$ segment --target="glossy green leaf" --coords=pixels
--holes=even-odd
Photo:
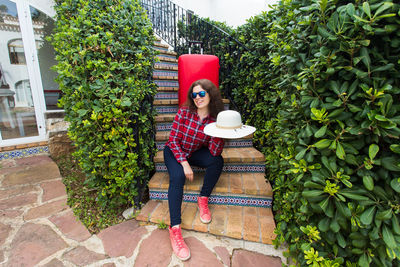
[[[396,258],[396,254],[394,250],[390,248],[386,248],[386,250],[388,257],[392,260],[394,260]]]
[[[358,261],[358,265],[361,266],[369,267],[369,264],[367,256],[364,252],[360,257]]]
[[[304,187],[309,188],[322,189],[325,187],[321,185],[321,184],[310,181],[306,181],[304,184]]]
[[[394,68],[394,64],[390,64],[392,63],[382,66],[378,67],[372,69],[371,72],[380,72],[387,71]]]
[[[369,72],[371,68],[371,61],[368,50],[366,47],[362,47],[360,51],[362,57],[362,61],[367,69],[368,69]]]
[[[327,128],[327,126],[325,125],[323,126],[313,135],[317,138],[319,138],[324,136],[326,132]]]
[[[324,219],[320,220],[320,222],[318,224],[318,228],[321,232],[325,232],[328,231],[328,230],[330,226],[330,218],[326,217]]]
[[[393,216],[392,217],[392,230],[393,230],[395,234],[400,235],[400,226],[397,216],[399,215],[395,215]]]
[[[400,154],[400,145],[398,144],[392,144],[390,147],[390,149],[394,152],[398,154]]]
[[[324,212],[326,212],[329,202],[329,198],[327,198],[325,199],[319,203],[319,205]]]
[[[389,248],[393,249],[397,248],[397,245],[393,235],[390,229],[385,225],[383,225],[382,229],[382,233],[383,239],[385,243]]]
[[[344,204],[338,201],[335,201],[335,204],[338,210],[341,214],[347,218],[350,218],[351,216],[351,212],[349,208]]]
[[[377,16],[386,10],[392,7],[393,5],[393,3],[391,2],[384,2],[376,11],[374,15],[375,18]]]
[[[332,141],[328,139],[323,139],[319,141],[313,145],[315,147],[319,149],[323,149],[329,147],[329,145],[330,145]]]
[[[361,222],[366,225],[370,225],[372,222],[373,221],[376,209],[376,207],[374,206],[369,208],[362,213],[360,217]]]
[[[302,194],[303,196],[307,198],[319,196],[324,193],[322,190],[311,190],[307,191],[303,191]]]
[[[397,158],[393,157],[384,157],[386,158],[382,158],[382,166],[388,170],[393,171],[399,172],[400,170],[399,164],[400,164],[399,160]]]
[[[296,155],[295,159],[298,160],[302,159],[307,151],[309,149],[306,148],[304,149],[303,149]]]
[[[380,211],[376,213],[376,219],[379,220],[387,220],[391,219],[392,215],[392,209],[388,209],[384,211]]]
[[[369,200],[369,198],[361,195],[347,192],[341,192],[341,194],[348,198],[355,200],[356,200],[360,201]]]
[[[342,234],[340,233],[341,232],[337,233],[336,237],[339,245],[340,247],[345,248],[347,244],[347,243],[344,238]]]
[[[334,233],[338,233],[340,230],[340,226],[337,221],[337,219],[336,221],[335,219],[331,221],[330,228]]]
[[[379,150],[379,146],[378,146],[375,144],[371,144],[369,147],[369,157],[372,161],[374,159]]]
[[[366,13],[369,18],[371,18],[371,12],[370,7],[368,2],[364,2],[362,7],[364,12]]]
[[[370,191],[372,191],[374,188],[374,181],[372,177],[370,176],[364,176],[363,179],[363,183],[366,189]]]
[[[370,22],[356,15],[353,16],[356,18],[356,19],[365,23],[369,23]]]
[[[345,156],[346,155],[342,145],[338,142],[337,144],[336,153],[337,157],[343,160],[344,160]]]

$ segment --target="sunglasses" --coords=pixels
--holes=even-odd
[[[197,97],[198,94],[201,98],[205,97],[207,92],[205,91],[202,91],[198,92],[192,92],[191,96],[193,100],[194,99]]]

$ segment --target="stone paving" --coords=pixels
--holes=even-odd
[[[191,249],[192,256],[189,261],[181,262],[173,254],[169,242],[168,231],[159,229],[154,225],[142,225],[134,219],[109,227],[96,235],[91,235],[79,220],[75,218],[71,209],[67,204],[67,198],[64,186],[57,166],[47,154],[19,159],[0,161],[0,266],[44,266],[48,267],[59,266],[100,266],[104,267],[123,266],[208,266],[228,266],[237,267],[266,266],[270,267],[281,266],[283,258],[281,250],[274,250],[274,246],[227,238],[216,237],[212,235],[190,231],[183,231],[184,238]]]

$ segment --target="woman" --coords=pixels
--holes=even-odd
[[[223,105],[220,93],[216,86],[210,81],[206,79],[201,79],[193,83],[189,89],[187,102],[184,107],[180,108],[174,120],[169,139],[166,144],[164,151],[164,158],[168,171],[170,179],[168,194],[168,199],[171,225],[169,229],[171,244],[174,252],[179,259],[186,260],[190,258],[190,251],[182,237],[180,225],[181,223],[181,207],[183,195],[183,190],[186,178],[191,182],[194,177],[191,165],[206,168],[203,184],[198,201],[200,220],[204,223],[209,223],[211,220],[211,214],[208,208],[208,199],[222,171],[223,163],[223,159],[221,155],[224,144],[223,138],[211,137],[204,134],[203,130],[206,125],[215,121],[218,113],[223,110]]]

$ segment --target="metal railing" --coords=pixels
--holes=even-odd
[[[179,43],[185,41],[178,38],[178,27],[177,29],[179,23],[187,23],[187,20],[190,16],[191,12],[186,10],[172,2],[168,0],[140,0],[140,4],[146,11],[149,18],[153,25],[153,28],[156,34],[162,38],[166,42],[170,45],[176,48]]]
[[[166,42],[174,48],[178,55],[189,53],[192,45],[199,45],[192,48],[192,52],[199,53],[201,49],[207,54],[216,55],[220,61],[220,88],[224,96],[228,98],[234,109],[239,110],[241,109],[235,105],[232,94],[232,90],[237,87],[236,81],[229,78],[231,73],[234,68],[239,68],[242,54],[249,49],[225,30],[204,19],[200,18],[191,11],[185,9],[168,0],[140,0],[141,5],[147,13],[153,25],[154,32]]]

